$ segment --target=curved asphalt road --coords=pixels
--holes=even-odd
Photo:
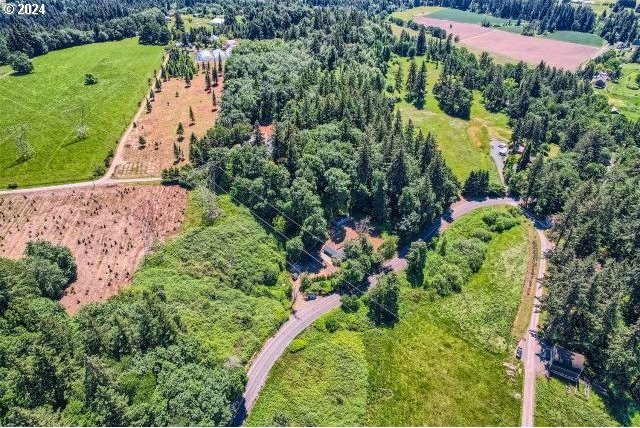
[[[313,302],[309,302],[286,322],[273,337],[268,340],[251,364],[248,373],[248,381],[244,395],[244,402],[235,417],[232,425],[237,426],[241,425],[255,403],[260,391],[264,385],[271,369],[284,352],[294,338],[302,332],[321,316],[341,306],[340,296],[336,293]],[[462,200],[453,204],[448,212],[442,217],[440,221],[425,230],[421,238],[426,241],[430,239],[438,232],[444,231],[452,222],[470,212],[480,208],[498,205],[519,206],[519,200],[506,197],[493,199],[477,200]],[[525,364],[525,382],[523,402],[523,426],[531,426],[528,417],[532,422],[535,389],[536,341],[529,338],[523,357]],[[406,269],[407,264],[406,255],[408,251],[408,247],[400,249],[398,256],[385,263],[396,272]],[[534,337],[537,330],[538,316],[538,305],[534,305],[530,326],[530,332]],[[539,223],[533,220],[536,227],[542,243],[542,256],[549,245]],[[544,259],[541,258],[538,276],[541,279],[544,274],[546,265]],[[541,297],[542,283],[539,279],[536,293],[537,298]],[[370,284],[376,283],[376,276],[370,276]]]

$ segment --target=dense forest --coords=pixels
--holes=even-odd
[[[0,425],[105,425],[110,426],[133,425],[224,425],[232,416],[232,404],[242,394],[245,376],[242,368],[224,367],[221,362],[214,360],[194,341],[186,337],[182,321],[166,301],[162,286],[140,293],[127,293],[105,303],[90,306],[74,317],[68,316],[57,301],[68,284],[75,279],[76,265],[68,249],[34,241],[28,245],[23,259],[16,261],[0,259]]]

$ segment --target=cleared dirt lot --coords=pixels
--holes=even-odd
[[[461,44],[474,48],[520,60],[536,65],[543,60],[549,65],[569,70],[575,70],[598,52],[599,48],[583,45],[534,37],[529,37],[475,24],[469,24],[426,17],[417,17],[413,20],[422,25],[440,27],[448,32],[459,36]]]
[[[0,257],[16,259],[22,257],[27,242],[34,240],[44,240],[69,247],[78,264],[78,280],[67,289],[61,302],[69,313],[75,313],[81,305],[105,299],[116,294],[120,288],[128,284],[137,266],[153,244],[178,232],[183,222],[186,202],[186,191],[178,187],[144,185],[140,186],[119,186],[82,189],[69,189],[21,195],[0,196]]]
[[[120,158],[115,159],[114,178],[128,178],[159,177],[163,169],[173,166],[181,166],[189,161],[189,138],[192,132],[200,138],[215,124],[220,108],[213,109],[212,93],[205,91],[205,75],[201,70],[192,81],[190,87],[186,87],[184,79],[172,79],[162,83],[162,91],[155,93],[155,100],[151,102],[152,109],[150,113],[142,112],[135,126],[124,141],[124,145]],[[176,163],[174,155],[174,143],[181,147],[184,157],[183,161]],[[219,103],[222,96],[223,76],[219,76],[219,86],[213,88]],[[184,141],[178,142],[176,131],[179,123],[184,125]],[[146,146],[142,149],[138,143],[140,135],[146,139]],[[189,112],[190,106],[194,111],[195,123],[190,123]]]

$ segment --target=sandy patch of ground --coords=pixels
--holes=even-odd
[[[211,92],[205,91],[205,75],[202,70],[193,79],[190,87],[186,87],[184,79],[171,79],[162,83],[162,91],[155,93],[155,100],[151,102],[152,109],[150,113],[143,112],[124,142],[121,158],[115,160],[116,164],[113,178],[160,177],[162,170],[174,166],[181,166],[189,161],[189,139],[192,132],[200,139],[215,124],[219,111],[219,106],[214,111]],[[176,162],[174,155],[174,142],[183,150],[184,161]],[[219,86],[213,88],[219,104],[222,96],[223,76],[219,76]],[[176,132],[179,122],[184,125],[184,140],[179,143]],[[138,143],[140,135],[145,137],[147,146],[141,149]],[[194,110],[195,123],[191,123],[189,115],[189,106]]]
[[[69,313],[75,313],[81,305],[106,299],[116,294],[120,288],[129,283],[136,268],[153,244],[179,231],[183,221],[186,202],[186,191],[176,186],[119,186],[82,189],[71,189],[0,197],[0,257],[15,259],[22,258],[27,241],[44,240],[68,247],[72,252],[78,266],[78,280],[67,289],[61,302]]]
[[[548,65],[570,70],[575,70],[597,53],[600,49],[595,47],[535,37],[525,36],[478,25],[431,18],[423,16],[414,18],[415,22],[428,26],[435,26],[459,36],[461,44],[486,51],[490,53],[495,53],[536,65],[543,61]]]

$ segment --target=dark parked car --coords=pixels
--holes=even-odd
[[[523,352],[522,347],[518,346],[516,352],[516,357],[517,359],[521,359],[522,355]]]
[[[307,300],[309,301],[316,300],[317,296],[315,294],[311,294],[307,296]]]

